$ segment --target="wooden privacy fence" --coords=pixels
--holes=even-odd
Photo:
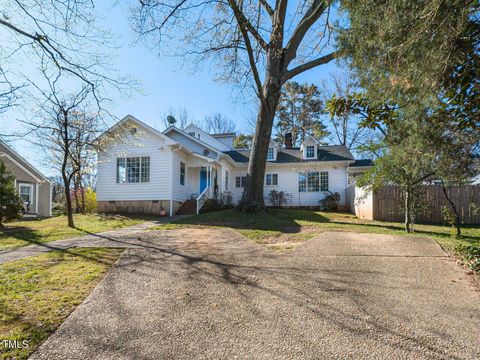
[[[370,194],[366,193],[361,188],[350,189],[347,193],[351,211],[360,218],[383,221],[400,222],[404,221],[404,192],[395,186],[386,186],[381,189],[377,190]],[[416,214],[415,222],[420,223],[440,224],[445,222],[442,210],[445,206],[450,210],[451,208],[443,192],[442,186],[438,185],[426,185],[421,187],[420,194],[420,211]],[[467,224],[480,224],[480,185],[467,185],[463,186],[448,186],[447,191],[448,195],[455,205],[461,217],[462,223]]]

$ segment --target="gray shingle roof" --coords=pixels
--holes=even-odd
[[[350,167],[358,167],[373,166],[373,161],[369,159],[357,159],[359,160],[354,160],[356,161],[352,164],[350,164]]]
[[[278,153],[276,161],[269,161],[269,163],[290,163],[301,162],[324,161],[350,161],[354,160],[353,156],[346,146],[340,145],[334,145],[332,146],[319,146],[318,149],[317,159],[302,159],[302,153],[299,148],[287,149],[280,149]],[[250,150],[233,150],[224,152],[226,154],[230,156],[235,162],[241,163],[245,163],[249,162]]]

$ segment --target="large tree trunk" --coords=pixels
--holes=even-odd
[[[270,48],[267,53],[267,67],[265,80],[263,84],[259,111],[257,117],[256,128],[255,135],[252,142],[252,146],[247,173],[247,182],[239,206],[240,210],[247,212],[257,212],[265,210],[264,197],[264,181],[266,162],[269,144],[275,115],[281,92],[284,67],[284,56],[278,56],[278,52],[282,52],[282,46],[283,32],[278,32],[278,36],[272,36],[270,44]]]
[[[70,183],[66,174],[62,173],[62,177],[64,182],[65,191],[66,205],[67,216],[68,222],[68,226],[72,228],[75,228],[73,216],[72,202],[70,190]]]
[[[257,212],[265,210],[264,197],[264,181],[266,162],[269,145],[275,113],[279,101],[281,90],[280,81],[273,77],[269,77],[264,86],[264,92],[266,101],[260,103],[260,107],[257,119],[255,136],[253,140],[249,163],[247,173],[247,181],[239,207],[241,211],[252,212]]]

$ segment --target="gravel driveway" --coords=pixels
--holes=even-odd
[[[216,229],[151,231],[134,238],[112,241],[103,238],[103,245],[130,246],[88,298],[71,314],[60,328],[33,354],[32,359],[165,359],[170,358],[193,359],[347,359],[409,359],[474,359],[480,357],[480,297],[470,280],[433,240],[393,236],[347,233],[325,233],[289,252],[277,254],[246,240],[233,231]]]

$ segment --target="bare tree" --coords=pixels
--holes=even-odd
[[[205,131],[209,133],[214,134],[228,133],[235,132],[235,123],[231,119],[220,113],[214,113],[216,114],[206,116],[201,126]]]
[[[133,11],[134,25],[140,36],[144,38],[153,37],[158,46],[173,40],[178,44],[182,55],[193,55],[197,61],[208,59],[214,60],[218,79],[233,82],[242,86],[252,86],[259,100],[255,134],[247,173],[248,179],[243,195],[240,207],[244,211],[254,212],[264,209],[263,186],[268,146],[271,135],[273,122],[283,84],[297,75],[333,60],[339,55],[329,44],[332,28],[329,19],[332,0],[301,1],[289,4],[288,0],[277,0],[273,5],[267,0],[228,1],[182,0],[141,0]],[[160,49],[170,49],[169,45]]]
[[[89,0],[12,0],[0,3],[0,74],[0,110],[19,103],[19,96],[33,92],[31,84],[41,77],[37,68],[47,69],[51,74],[55,73],[82,83],[87,87],[99,106],[103,99],[100,89],[109,84],[117,88],[132,85],[127,80],[112,77],[111,66],[105,53],[105,49],[115,47],[113,38],[109,33],[97,27],[93,1]],[[30,87],[28,92],[18,90]]]
[[[89,183],[90,176],[94,170],[96,158],[96,154],[94,150],[98,148],[98,144],[94,142],[95,138],[99,135],[101,121],[96,113],[90,113],[85,109],[77,109],[71,113],[73,125],[75,128],[73,141],[70,152],[70,156],[72,163],[72,167],[78,170],[73,178],[73,183],[76,206],[76,211],[85,214],[85,191]]]
[[[99,117],[98,111],[88,115],[85,110],[88,106],[88,102],[92,95],[91,89],[87,84],[71,95],[65,96],[57,89],[59,78],[58,76],[53,79],[47,78],[49,92],[43,92],[43,98],[37,102],[38,110],[35,117],[20,121],[28,128],[29,139],[44,152],[44,156],[51,167],[59,171],[62,178],[65,195],[67,217],[69,227],[74,227],[73,210],[71,193],[72,182],[76,182],[75,187],[81,183],[82,175],[85,170],[86,163],[91,157],[91,151],[98,150],[99,144],[94,141],[101,132],[101,128],[104,123]]]

